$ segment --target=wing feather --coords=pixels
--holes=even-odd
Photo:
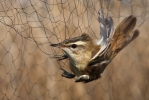
[[[101,40],[101,44],[99,44],[101,47],[100,51],[95,54],[91,60],[89,64],[89,65],[93,66],[92,65],[105,61],[103,60],[109,61],[108,63],[117,55],[119,51],[120,51],[125,47],[139,35],[139,31],[137,30],[134,31],[132,37],[131,35],[132,31],[134,28],[136,24],[137,19],[131,15],[132,16],[127,17],[119,24],[115,30],[114,31],[113,22],[112,18],[109,17],[105,19],[106,23],[106,27],[107,33],[106,31],[101,31],[101,34],[100,34],[102,38],[105,38]],[[100,27],[101,29],[102,30],[106,29],[105,28],[105,24],[104,23],[104,28],[102,27]],[[101,19],[103,20],[104,19],[102,16],[99,22],[102,22]]]
[[[101,37],[99,41],[98,40],[97,45],[101,46],[101,49],[93,56],[91,60],[95,59],[100,55],[98,54],[103,54],[104,52],[104,50],[105,52],[107,48],[110,43],[110,41],[112,38],[114,32],[113,19],[110,17],[105,18],[107,19],[104,18],[103,11],[101,10],[99,10],[99,13],[98,20],[100,24],[100,37]]]

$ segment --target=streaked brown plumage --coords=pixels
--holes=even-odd
[[[65,55],[59,56],[55,56],[55,58],[57,58],[60,60],[68,58],[71,71],[74,73],[72,74],[62,69],[64,71],[62,75],[63,76],[67,78],[73,78],[77,75],[76,82],[89,82],[97,79],[100,78],[100,74],[103,72],[106,67],[119,52],[128,44],[132,41],[139,35],[139,31],[137,30],[136,29],[133,33],[132,31],[134,28],[136,24],[137,19],[133,16],[132,15],[130,16],[125,18],[117,27],[114,31],[110,32],[109,34],[106,38],[108,39],[108,43],[107,43],[105,48],[104,46],[106,45],[98,44],[88,35],[86,34],[85,33],[78,37],[70,38],[72,39],[67,39],[57,44],[51,44],[51,46],[58,47],[60,47],[65,53]],[[105,26],[111,25],[109,24],[105,24]],[[114,35],[108,36],[111,34],[112,34]],[[100,33],[103,34],[105,33]],[[104,48],[103,50],[101,49]],[[113,33],[112,32],[114,32],[114,34]]]

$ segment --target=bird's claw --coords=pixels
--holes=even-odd
[[[63,77],[68,78],[74,78],[75,76],[75,75],[68,72],[62,68],[59,68],[64,72],[60,75]]]

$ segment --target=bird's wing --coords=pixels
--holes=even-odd
[[[122,20],[115,30],[114,34],[112,38],[112,40],[110,44],[110,46],[106,52],[105,57],[111,59],[113,59],[118,53],[119,52],[127,45],[132,41],[139,35],[139,31],[137,30],[133,31],[135,32],[133,34],[132,31],[134,28],[136,24],[137,18],[131,15]]]
[[[99,13],[98,20],[100,24],[100,40],[96,42],[98,43],[96,44],[102,45],[100,44],[105,44],[107,36],[107,32],[105,19],[104,18],[103,11],[101,10],[99,10],[98,15]]]
[[[110,42],[110,41],[112,38],[114,32],[113,19],[110,17],[105,18],[107,19],[104,18],[103,11],[101,10],[99,10],[99,13],[98,20],[100,24],[100,39],[101,40],[97,41],[97,45],[101,46],[101,49],[92,57],[91,61],[97,58],[100,54],[104,53],[104,50],[105,52],[107,48]]]
[[[113,19],[111,17],[107,17],[105,21],[106,22],[107,32],[107,42],[109,42],[112,38],[114,34],[114,30]]]

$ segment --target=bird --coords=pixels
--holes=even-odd
[[[53,57],[56,59],[61,60],[68,59],[71,72],[69,72],[62,68],[59,68],[63,71],[62,76],[70,79],[76,77],[75,80],[75,82],[82,82],[87,83],[98,79],[102,76],[101,75],[107,66],[120,51],[125,47],[132,41],[137,37],[138,37],[140,32],[137,29],[133,31],[137,21],[137,18],[132,15],[129,16],[124,18],[119,24],[116,28],[114,28],[113,19],[109,16],[105,18],[102,10],[99,10],[98,14],[98,20],[100,24],[100,39],[98,40],[91,38],[88,33],[84,33],[80,36],[63,40],[62,42],[54,44],[51,44],[52,47],[57,47],[61,49],[64,53],[65,54],[59,55],[54,55]]]

